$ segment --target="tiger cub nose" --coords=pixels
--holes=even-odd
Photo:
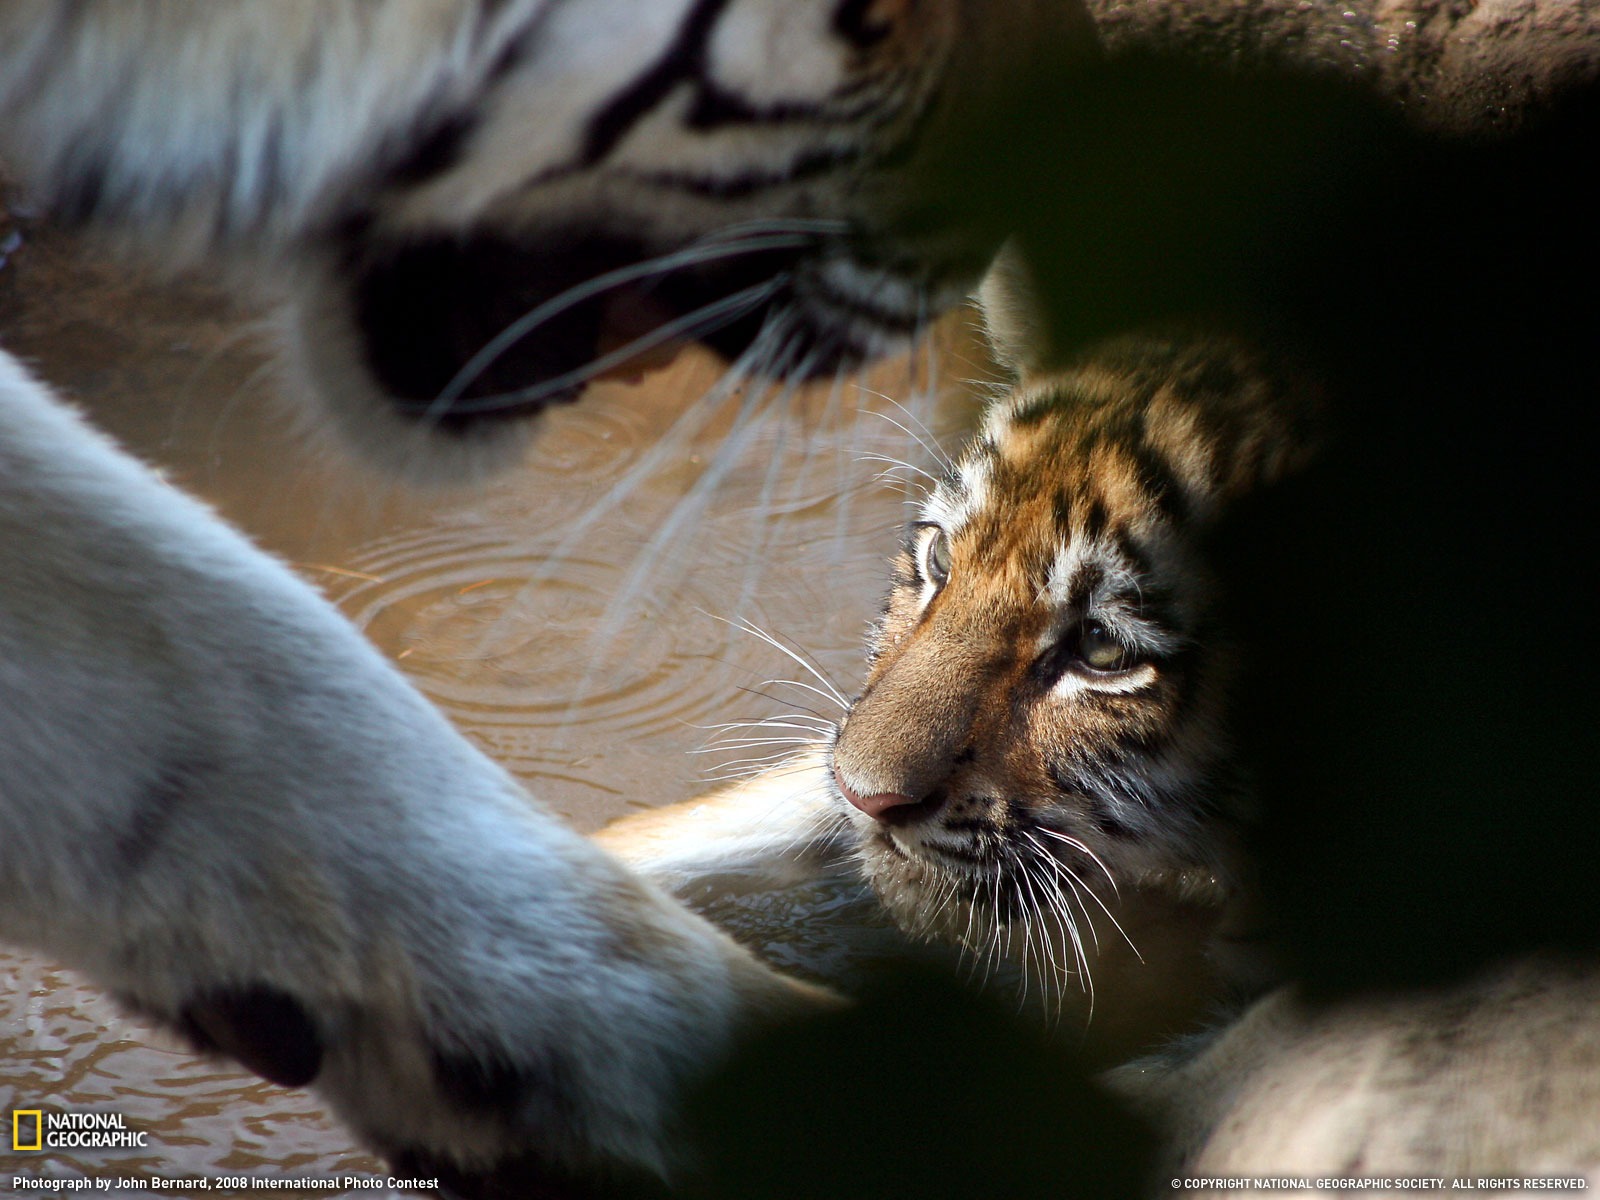
[[[888,792],[862,796],[849,786],[839,768],[835,766],[833,770],[834,780],[842,796],[852,805],[870,817],[890,823],[898,823],[898,819],[921,810],[922,802],[914,797],[899,793]]]

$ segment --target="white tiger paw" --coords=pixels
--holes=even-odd
[[[661,1175],[672,1167],[664,1133],[679,1089],[710,1065],[743,1027],[823,997],[783,978],[537,806],[505,772],[476,750],[318,594],[203,508],[109,445],[0,354],[0,534],[13,587],[0,590],[0,924],[0,939],[36,948],[104,985],[132,1008],[280,1084],[314,1087],[365,1141],[401,1164],[430,1165],[467,1195],[477,1181]]]
[[[511,820],[495,833],[493,850],[463,856],[435,877],[443,884],[460,871],[477,877],[457,895],[396,906],[329,957],[323,978],[273,974],[274,962],[258,962],[259,979],[218,985],[184,975],[161,982],[182,1000],[153,1008],[135,996],[129,1002],[180,1031],[198,1049],[227,1056],[276,1084],[317,1089],[340,1118],[405,1177],[437,1180],[446,1193],[470,1197],[652,1194],[677,1168],[672,1132],[677,1101],[749,1028],[827,1003],[825,996],[769,972],[720,935],[582,845],[550,863],[551,834]],[[421,893],[428,885],[411,864],[406,873]],[[532,866],[515,874],[514,855]],[[394,899],[378,895],[362,906]]]
[[[603,1181],[604,1192],[669,1176],[675,1165],[669,1132],[678,1098],[746,1028],[825,1001],[821,993],[785,979],[534,804],[504,772],[481,755],[353,635],[324,645],[315,679],[286,681],[273,711],[251,712],[241,756],[222,764],[161,771],[132,811],[102,816],[120,827],[99,882],[67,907],[104,913],[89,946],[59,928],[51,946],[204,1050],[224,1054],[277,1084],[313,1087],[360,1137],[405,1173],[437,1179],[462,1196],[574,1194],[578,1181]],[[214,726],[200,742],[216,748],[234,731]],[[343,717],[317,730],[307,720],[331,711]],[[227,697],[262,694],[227,685]]]

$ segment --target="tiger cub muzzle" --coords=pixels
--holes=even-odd
[[[1006,645],[1023,639],[1006,626],[979,630],[951,604],[878,659],[870,685],[852,707],[833,748],[833,775],[842,797],[861,812],[888,827],[903,829],[940,819],[941,814],[963,806],[951,801],[973,782],[974,768],[983,768],[979,748],[1003,744],[1011,700],[1007,693],[1017,672]]]

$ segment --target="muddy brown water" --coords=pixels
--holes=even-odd
[[[692,797],[734,752],[696,756],[716,723],[767,716],[812,699],[767,681],[796,674],[781,654],[728,622],[748,621],[804,649],[847,693],[860,676],[862,634],[884,591],[882,560],[904,515],[905,491],[872,456],[931,461],[904,430],[906,402],[952,446],[974,409],[958,379],[982,372],[963,342],[943,353],[931,388],[926,363],[890,365],[862,381],[769,399],[747,420],[737,395],[712,410],[697,402],[718,379],[718,365],[692,354],[638,386],[599,384],[580,405],[553,413],[523,466],[470,489],[400,489],[294,431],[257,320],[199,282],[156,282],[81,245],[6,219],[0,210],[0,342],[108,430],[315,581],[483,749],[513,770],[543,802],[586,831],[630,810]],[[286,1091],[185,1053],[159,1033],[127,1017],[83,979],[35,956],[0,950],[0,1115],[19,1109],[114,1112],[149,1135],[146,1150],[14,1154],[9,1130],[0,1130],[0,1193],[13,1193],[16,1179],[95,1179],[106,1194],[147,1194],[154,1179],[383,1177],[383,1170],[304,1092]]]

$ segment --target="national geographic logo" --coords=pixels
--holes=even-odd
[[[148,1146],[148,1132],[129,1130],[122,1115],[113,1113],[51,1112],[40,1109],[25,1110],[12,1111],[12,1147],[15,1152],[96,1148],[144,1148]]]

